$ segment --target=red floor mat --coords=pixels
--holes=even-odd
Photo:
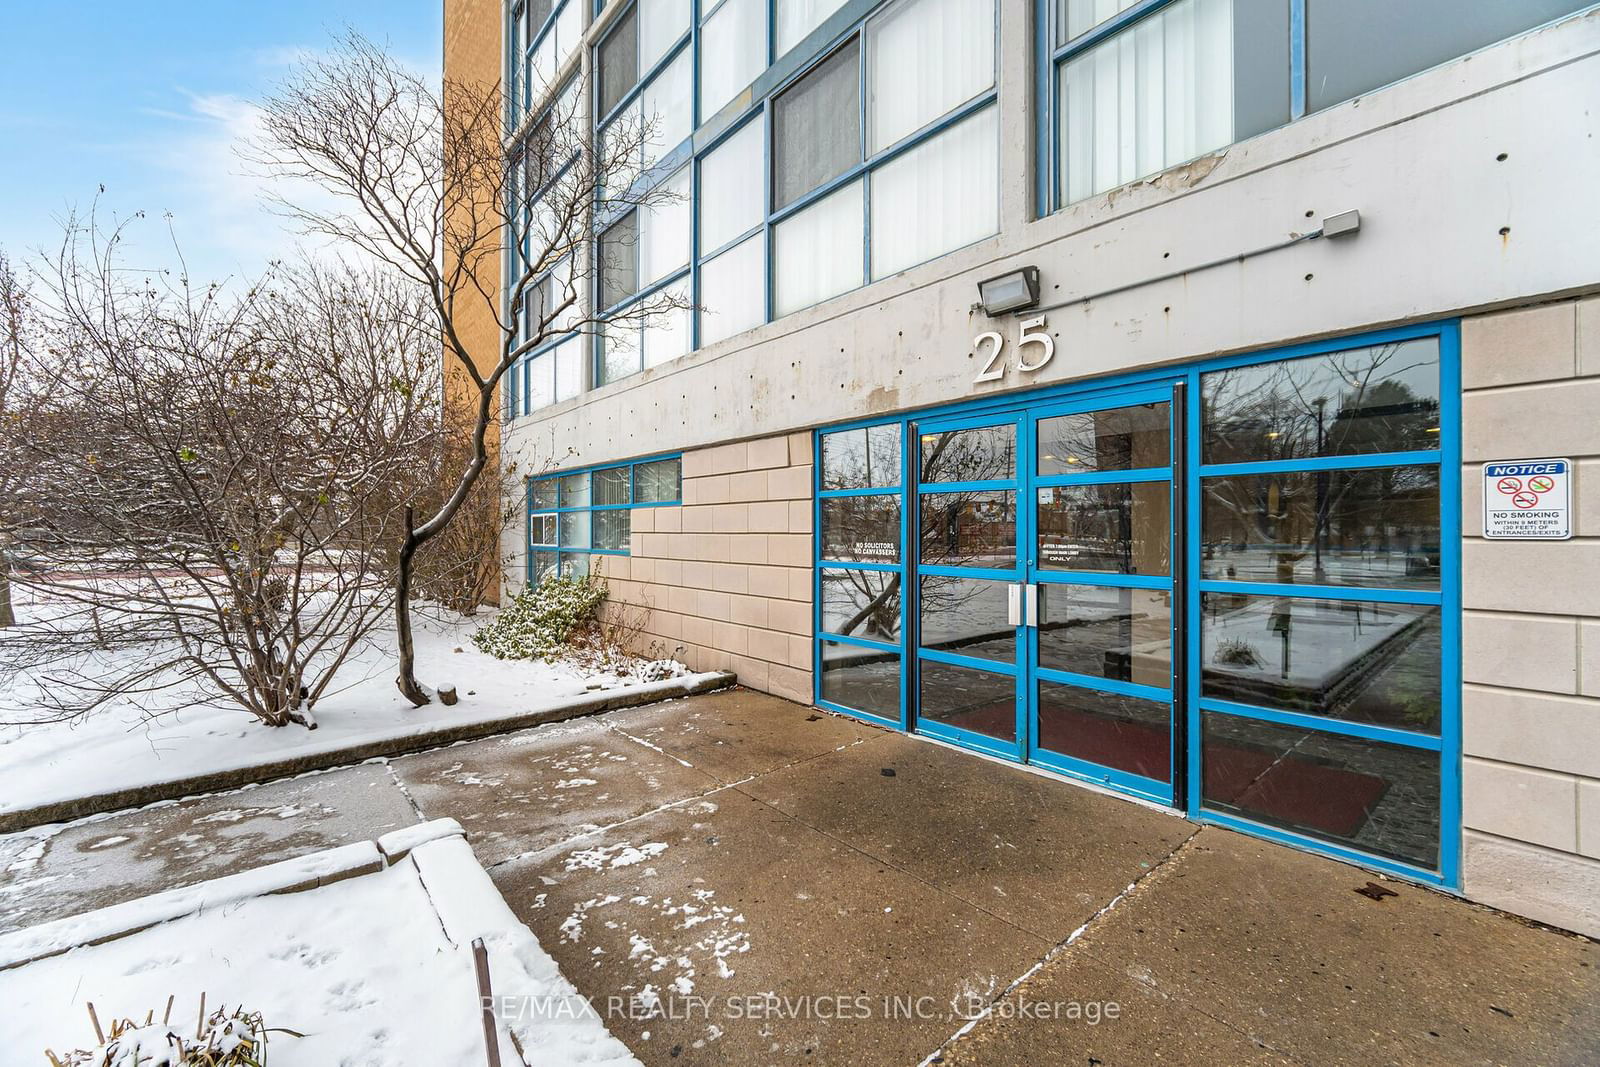
[[[1388,787],[1382,778],[1317,762],[1307,758],[1212,741],[1203,755],[1204,794],[1208,802],[1234,807],[1261,818],[1340,837],[1351,837],[1360,830]],[[1166,782],[1170,761],[1168,731],[1145,724],[1057,708],[1041,724],[1040,748]],[[1016,707],[1011,702],[991,702],[939,721],[948,725],[994,737],[1013,740]]]

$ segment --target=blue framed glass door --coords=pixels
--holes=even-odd
[[[1022,760],[1026,747],[1027,642],[1021,607],[1028,560],[1020,549],[1029,542],[1027,509],[1022,506],[1026,420],[1020,411],[979,417],[933,420],[916,424],[911,460],[917,483],[912,528],[917,530],[913,597],[917,655],[912,691],[917,732],[995,755]]]
[[[1183,558],[1174,548],[1177,524],[1174,470],[1180,459],[1173,383],[1162,383],[1031,409],[1028,419],[1030,469],[1026,472],[1032,541],[1027,547],[1026,640],[1030,670],[1024,697],[1029,706],[1027,761],[1167,804],[1174,802],[1175,739],[1184,736],[1173,709],[1178,671],[1174,569]]]

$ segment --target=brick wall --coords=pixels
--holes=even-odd
[[[804,703],[812,702],[812,462],[810,433],[798,433],[688,452],[683,455],[683,505],[633,509],[631,553],[628,557],[595,556],[594,567],[607,576],[613,601],[648,613],[640,651],[657,641],[668,650],[682,645],[684,660],[695,670],[728,669],[737,673],[742,684]]]
[[[1571,929],[1600,936],[1600,296],[1465,320],[1462,333],[1463,405],[1463,742],[1464,888],[1468,896]],[[1481,463],[1490,460],[1565,456],[1577,461],[1573,488],[1574,540],[1562,542],[1484,541]]]

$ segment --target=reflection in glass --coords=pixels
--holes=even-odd
[[[576,507],[588,507],[591,502],[589,477],[583,473],[561,477],[561,506],[565,508]]]
[[[893,572],[824,569],[820,574],[822,630],[828,633],[893,643],[900,642],[902,576]]]
[[[1084,472],[1166,467],[1169,463],[1168,405],[1164,402],[1064,415],[1040,420],[1038,424],[1038,468],[1041,475],[1071,474]]]
[[[890,424],[829,433],[822,436],[822,488],[826,490],[845,489],[890,488],[900,485],[901,471],[900,424]]]
[[[546,478],[532,483],[532,505],[533,509],[555,508],[558,504],[558,478]]]
[[[921,434],[920,481],[924,483],[997,480],[1014,480],[1017,474],[1015,453],[1016,445],[1014,424]]]
[[[636,503],[677,502],[681,495],[681,460],[676,458],[637,464],[634,470]]]
[[[592,496],[594,505],[620,505],[629,503],[630,487],[629,489],[630,475],[629,468],[624,467],[595,471],[592,475]]]
[[[899,494],[886,495],[835,497],[822,498],[820,506],[822,529],[822,559],[840,561],[893,563],[899,561],[901,532]]]
[[[1260,365],[1234,368],[1202,374],[1203,463],[1222,463],[1434,449],[1439,448],[1439,358],[1437,338],[1427,337]]]
[[[1205,593],[1201,594],[1201,691],[1204,696],[1257,706],[1436,734],[1440,725],[1442,649],[1439,606]]]
[[[821,656],[820,699],[894,721],[900,720],[900,655],[896,652],[862,648],[822,640],[820,644]]]
[[[625,508],[598,510],[592,513],[593,547],[598,549],[626,551],[629,547],[631,530],[631,512]]]
[[[556,572],[558,558],[556,552],[537,552],[532,554],[531,575],[531,583],[537,585],[547,576]]]
[[[590,511],[562,512],[560,518],[561,545],[565,548],[586,547],[590,545]]]
[[[920,664],[919,718],[1010,742],[1016,740],[1016,685],[1011,677],[923,660]]]
[[[1038,744],[1041,749],[1164,782],[1170,780],[1171,752],[1171,707],[1169,703],[1107,693],[1076,686],[1040,682],[1038,696]]]
[[[590,559],[587,553],[574,553],[562,552],[560,556],[560,573],[567,578],[587,576],[590,572]]]
[[[920,498],[921,530],[921,560],[924,564],[1000,568],[1014,568],[1016,557],[1016,529],[1015,492],[1010,490],[987,490],[983,491],[923,493]]]
[[[1202,713],[1202,795],[1204,806],[1436,870],[1439,861],[1440,765],[1438,753],[1212,713]]]
[[[1045,569],[1147,575],[1169,574],[1170,512],[1169,482],[1164,481],[1042,488],[1037,491],[1039,566]]]
[[[1209,578],[1261,582],[1440,588],[1440,512],[1438,467],[1417,465],[1354,471],[1298,472],[1202,479],[1202,576]]]
[[[920,642],[923,647],[971,657],[1014,663],[1016,659],[1016,630],[1008,620],[1008,582],[924,574],[919,581]]]
[[[1170,688],[1172,628],[1169,591],[1074,585],[1043,584],[1039,585],[1038,664],[1044,668],[1162,688]]]

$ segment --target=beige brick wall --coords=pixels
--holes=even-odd
[[[1600,296],[1467,319],[1462,327],[1463,423],[1463,883],[1468,896],[1567,928],[1600,936]],[[1575,538],[1565,542],[1485,541],[1482,535],[1481,464],[1488,460],[1566,456],[1577,462],[1573,491]]]
[[[594,567],[607,576],[613,603],[644,610],[647,618],[640,651],[656,641],[668,651],[681,646],[683,659],[695,670],[727,669],[736,672],[742,684],[804,703],[812,702],[812,449],[810,433],[798,433],[693,451],[683,455],[683,505],[633,509],[630,556],[594,556]]]

